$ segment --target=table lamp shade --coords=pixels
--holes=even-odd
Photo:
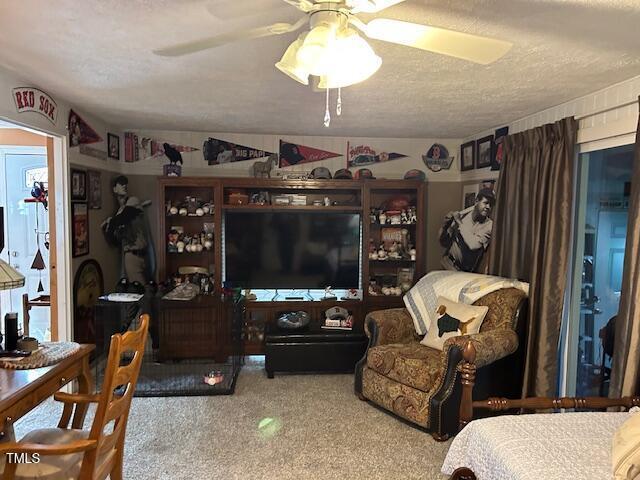
[[[4,261],[0,259],[0,290],[6,290],[23,287],[25,283],[25,277]]]

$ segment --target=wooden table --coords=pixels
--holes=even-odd
[[[34,369],[18,370],[0,368],[0,437],[4,437],[5,433],[10,432],[12,424],[74,379],[78,381],[78,393],[93,393],[93,380],[90,369],[89,356],[96,346],[83,344],[78,352],[53,365]],[[86,412],[86,405],[72,428],[81,428]]]

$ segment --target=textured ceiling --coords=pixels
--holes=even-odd
[[[57,95],[104,118],[107,122],[127,128],[164,129],[316,135],[415,137],[465,137],[484,129],[513,120],[640,74],[640,0],[410,0],[384,11],[380,16],[440,26],[513,41],[515,47],[503,58],[492,65],[482,66],[401,46],[369,41],[383,60],[382,68],[369,81],[343,90],[344,114],[327,129],[322,126],[324,96],[280,74],[273,66],[296,34],[246,41],[180,58],[164,58],[151,54],[153,49],[210,35],[282,21],[295,21],[302,13],[278,0],[14,0],[0,1],[0,62]]]

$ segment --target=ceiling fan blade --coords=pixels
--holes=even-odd
[[[303,17],[294,24],[282,23],[278,23],[267,26],[241,31],[233,32],[183,43],[169,47],[158,49],[152,52],[157,55],[173,57],[186,55],[204,50],[221,46],[233,42],[283,34],[297,30],[307,23],[307,17]]]
[[[346,2],[347,6],[351,8],[351,12],[355,14],[360,13],[376,13],[381,11],[392,6],[405,1],[406,0],[347,0]]]
[[[436,27],[388,19],[374,19],[366,25],[357,21],[351,22],[369,37],[375,39],[412,47],[458,58],[485,65],[494,62],[506,54],[513,45],[509,42],[455,31]]]
[[[282,0],[286,3],[293,6],[306,13],[311,12],[309,11],[313,10],[315,5],[313,1],[309,0]]]

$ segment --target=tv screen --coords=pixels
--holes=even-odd
[[[227,211],[225,216],[224,241],[225,280],[235,287],[262,289],[317,289],[329,286],[336,288],[359,288],[360,215],[348,213],[304,212],[283,212],[263,213]]]

